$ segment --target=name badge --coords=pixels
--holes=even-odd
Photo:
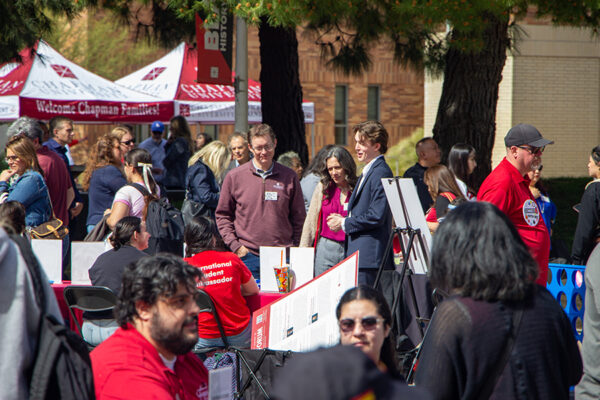
[[[265,191],[265,200],[272,201],[277,201],[278,195],[278,193],[276,192],[271,192],[267,191],[266,193]]]

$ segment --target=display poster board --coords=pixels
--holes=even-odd
[[[72,242],[71,247],[71,278],[72,284],[83,285],[91,285],[88,273],[89,270],[98,257],[100,255],[106,251],[104,242]]]
[[[432,237],[428,227],[426,221],[414,182],[411,178],[396,178],[383,178],[382,183],[394,220],[396,226],[402,228],[411,228],[416,230],[420,229],[420,236],[423,243],[423,249],[419,244],[418,238],[415,237],[410,255],[409,266],[415,274],[426,274],[428,269],[428,263],[432,241]],[[405,248],[407,248],[409,240],[409,234],[406,232],[401,232],[400,236]]]
[[[287,248],[283,247],[278,247],[260,246],[260,277],[261,291],[268,292],[277,292],[279,291],[275,277],[274,267],[278,267],[287,263]],[[289,248],[289,265],[294,277],[294,282],[293,289],[306,283],[314,277],[314,248]]]
[[[32,249],[38,260],[42,268],[48,277],[50,283],[62,283],[62,240],[32,239],[31,242]]]
[[[254,312],[252,318],[252,334],[251,345],[252,349],[270,348],[275,350],[310,351],[323,346],[333,346],[339,342],[339,332],[335,315],[335,309],[342,295],[349,289],[357,285],[358,269],[358,251],[316,278],[272,303]]]

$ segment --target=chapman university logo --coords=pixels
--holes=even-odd
[[[59,77],[63,78],[67,78],[78,79],[72,71],[67,66],[55,64],[51,64],[51,68],[57,73]]]

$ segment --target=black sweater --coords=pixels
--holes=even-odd
[[[600,182],[591,182],[586,188],[581,200],[577,225],[572,247],[572,263],[579,265],[585,265],[588,258],[595,245],[595,240],[600,219]]]
[[[511,324],[514,307],[497,302],[476,301],[470,298],[451,297],[438,306],[426,336],[415,376],[415,384],[426,389],[437,399],[479,399],[481,391],[501,358]],[[524,311],[511,357],[497,382],[490,399],[569,399],[569,386],[578,383],[582,373],[582,363],[573,332],[567,317],[558,303],[546,289],[536,285],[536,294],[523,304]]]

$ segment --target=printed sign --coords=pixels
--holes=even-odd
[[[219,9],[215,12],[217,15],[213,23],[205,24],[196,14],[196,29],[198,48],[198,53],[197,82],[202,83],[232,85],[232,57],[233,15],[227,11],[227,3],[223,3]]]

